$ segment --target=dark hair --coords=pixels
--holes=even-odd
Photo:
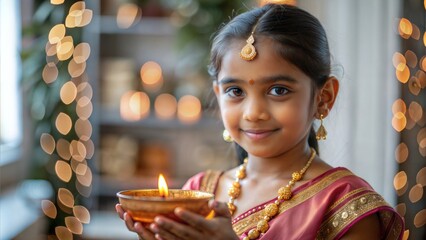
[[[261,36],[273,39],[277,44],[278,48],[277,50],[284,59],[290,62],[297,67],[312,79],[314,87],[319,88],[323,86],[330,75],[331,71],[331,58],[327,39],[325,31],[318,19],[309,13],[294,6],[279,4],[269,4],[238,15],[220,29],[213,40],[211,52],[211,62],[209,66],[209,74],[216,80],[222,64],[222,59],[234,39],[246,40],[252,32],[255,39]],[[311,127],[308,140],[309,145],[318,152],[318,144],[313,127]],[[237,155],[240,160],[248,155],[237,143]]]

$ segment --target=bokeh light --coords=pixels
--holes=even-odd
[[[401,171],[397,173],[394,178],[394,187],[396,191],[400,190],[406,186],[407,184],[407,173],[406,175],[405,171]]]
[[[90,214],[88,209],[83,206],[77,205],[79,206],[74,206],[73,211],[74,216],[82,223],[86,224],[90,223]]]
[[[423,209],[421,210],[415,215],[414,220],[414,224],[416,228],[420,228],[424,226],[426,223],[426,209]]]
[[[63,103],[67,105],[71,103],[76,99],[77,93],[77,88],[73,82],[71,81],[67,81],[62,87],[60,91],[60,97]]]
[[[396,211],[403,217],[405,216],[406,212],[406,204],[404,203],[399,203],[395,208]]]
[[[64,24],[57,24],[51,29],[48,36],[49,42],[51,44],[56,44],[58,43],[65,37],[66,29]]]
[[[75,131],[77,135],[80,139],[84,141],[88,141],[90,138],[92,134],[92,126],[89,120],[79,119],[78,119],[75,124]]]
[[[396,148],[395,152],[395,156],[396,160],[398,163],[402,163],[406,161],[408,157],[409,153],[409,151],[408,146],[404,143],[400,143]]]
[[[392,125],[395,130],[399,132],[400,132],[406,127],[407,121],[406,117],[405,116],[402,112],[399,112],[395,114],[392,119]]]
[[[424,167],[417,173],[416,177],[416,181],[418,185],[419,184],[424,187],[426,186],[426,167]]]
[[[408,85],[410,93],[416,96],[420,93],[421,89],[421,84],[417,77],[416,76],[412,76],[409,81]]]
[[[70,117],[66,114],[62,112],[58,114],[58,115],[55,122],[55,125],[57,129],[61,134],[66,135],[69,133],[72,127],[72,121]]]
[[[45,83],[49,84],[53,82],[57,79],[59,73],[57,68],[55,64],[53,63],[47,63],[44,68],[42,73],[42,77],[45,82]]]
[[[64,182],[69,182],[72,176],[72,171],[70,166],[67,162],[59,160],[57,160],[55,166],[55,171],[58,178]]]
[[[65,188],[59,188],[57,196],[58,196],[58,202],[65,206],[69,208],[72,208],[74,205],[74,197],[70,190],[69,190]]]
[[[43,133],[40,138],[40,144],[42,148],[46,153],[51,154],[54,152],[55,148],[55,141],[52,135],[51,135],[47,133]]]
[[[68,65],[68,71],[71,77],[75,78],[81,76],[85,71],[86,67],[86,63],[84,62],[78,63],[73,59],[72,58]]]
[[[50,0],[50,3],[54,5],[59,5],[65,2],[63,1],[65,0]]]
[[[418,59],[416,55],[413,51],[409,50],[407,50],[404,55],[406,60],[406,63],[409,67],[414,68],[418,65],[417,64]]]
[[[161,66],[157,63],[153,61],[149,61],[142,65],[142,66],[140,70],[140,75],[142,82],[143,86],[147,91],[151,91],[153,92],[157,91],[162,87],[163,83],[163,77],[162,70]]]
[[[423,115],[423,111],[422,106],[418,103],[414,101],[410,103],[408,111],[410,118],[416,122],[420,121]]]
[[[404,64],[399,64],[396,70],[396,76],[398,80],[402,83],[406,83],[409,80],[410,76],[410,70],[408,66]]]
[[[81,63],[86,62],[90,55],[91,51],[90,45],[87,43],[82,42],[84,43],[79,43],[75,48],[73,54],[73,58],[76,63]]]
[[[56,49],[58,58],[59,60],[64,61],[70,58],[73,54],[74,49],[73,38],[70,36],[66,36],[60,40],[56,45]]]
[[[57,210],[55,204],[49,200],[42,200],[41,203],[41,207],[44,214],[48,217],[52,219],[55,219],[57,215]]]
[[[73,235],[69,230],[69,229],[63,226],[59,226],[55,227],[55,233],[58,240],[71,240],[73,239]]]
[[[406,18],[402,18],[399,23],[399,27],[398,28],[400,36],[405,39],[408,39],[411,35],[413,31],[413,27],[411,22],[407,19]]]
[[[423,195],[423,186],[419,184],[417,184],[413,186],[409,192],[409,198],[412,203],[416,203],[417,202],[421,199],[422,199]]]
[[[70,217],[65,217],[65,224],[69,231],[75,234],[77,234],[79,235],[83,233],[83,226],[82,224],[77,218],[69,216]]]
[[[69,160],[71,158],[70,149],[70,143],[66,140],[61,138],[57,141],[57,145],[56,150],[58,154],[61,158],[65,160]]]
[[[174,118],[176,114],[177,108],[177,101],[175,97],[173,95],[169,94],[160,94],[156,99],[154,105],[156,117],[163,120],[170,119]]]
[[[88,119],[91,115],[93,111],[93,105],[89,98],[88,98],[84,96],[77,101],[76,112],[79,118],[83,119],[84,120]]]
[[[178,104],[177,112],[178,118],[182,123],[194,123],[198,121],[201,117],[201,104],[200,100],[196,97],[191,95],[185,95],[179,99]]]
[[[130,27],[140,21],[142,15],[142,11],[136,4],[130,3],[126,3],[120,5],[117,12],[116,19],[117,25],[119,28],[126,29]]]

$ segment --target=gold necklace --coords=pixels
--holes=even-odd
[[[316,155],[316,151],[311,147],[311,154],[305,166],[301,170],[292,173],[292,178],[285,187],[281,187],[278,191],[278,196],[276,201],[267,205],[264,210],[263,217],[257,224],[256,227],[250,230],[247,237],[244,237],[243,240],[257,239],[260,235],[265,233],[269,228],[268,220],[269,221],[278,214],[279,210],[279,206],[283,201],[288,200],[292,197],[292,188],[296,182],[302,179],[304,174],[311,164]],[[241,192],[241,188],[240,181],[246,177],[246,168],[249,159],[245,158],[243,163],[236,172],[235,179],[228,191],[229,200],[227,204],[231,215],[233,215],[237,208],[234,203],[235,199],[237,199]]]

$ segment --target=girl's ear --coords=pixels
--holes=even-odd
[[[318,97],[318,102],[317,111],[315,115],[319,120],[321,114],[325,118],[328,114],[329,112],[332,108],[335,102],[339,89],[339,84],[338,80],[334,77],[329,77],[323,87],[320,89]]]

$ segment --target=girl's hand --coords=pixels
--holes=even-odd
[[[134,222],[131,217],[129,213],[125,212],[122,208],[120,204],[116,204],[115,208],[120,218],[124,220],[127,227],[130,231],[137,233],[139,239],[146,240],[155,240],[154,234],[148,229],[143,226],[140,222]]]
[[[231,222],[231,217],[228,208],[226,204],[213,201],[210,201],[210,207],[215,211],[215,217],[211,219],[205,219],[204,217],[186,210],[178,208],[175,211],[176,216],[188,224],[189,225],[182,224],[162,216],[158,216],[150,226],[151,231],[155,233],[156,239],[167,240],[192,240],[196,239],[211,240],[237,240],[239,239],[233,230]]]

